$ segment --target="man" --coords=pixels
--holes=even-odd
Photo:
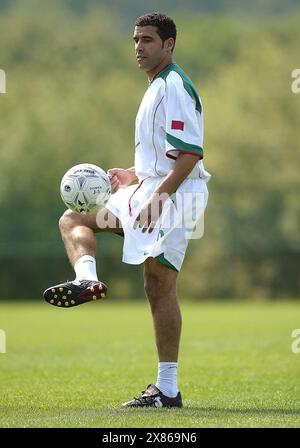
[[[188,243],[191,228],[195,226],[195,220],[184,221],[190,212],[198,219],[203,215],[208,195],[206,184],[210,177],[202,164],[203,118],[201,101],[192,82],[172,59],[176,38],[176,26],[172,19],[160,13],[151,13],[136,19],[134,32],[135,52],[139,68],[147,73],[149,85],[139,109],[136,120],[135,147],[135,166],[128,169],[115,168],[108,171],[114,193],[105,207],[96,215],[81,215],[67,210],[59,221],[60,228],[67,252],[76,274],[76,280],[48,288],[44,294],[46,301],[60,307],[68,300],[68,306],[74,306],[104,297],[108,287],[98,280],[95,261],[96,245],[95,232],[108,231],[124,234],[123,262],[133,264],[144,263],[144,281],[145,291],[150,303],[154,326],[159,361],[156,385],[150,384],[140,396],[122,405],[126,407],[182,407],[182,400],[177,383],[178,354],[181,329],[181,315],[177,296],[176,283]],[[193,195],[193,206],[184,203],[185,195]],[[198,212],[195,206],[201,194],[204,206]],[[139,185],[131,185],[137,181]]]

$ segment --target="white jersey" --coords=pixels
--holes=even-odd
[[[201,100],[193,84],[177,64],[171,63],[153,79],[142,100],[136,119],[135,152],[135,171],[140,184],[118,189],[116,193],[112,194],[106,206],[109,211],[121,221],[124,234],[123,261],[132,264],[141,264],[149,257],[158,257],[159,261],[167,266],[179,271],[182,265],[189,240],[192,236],[191,231],[202,218],[208,199],[208,192],[206,184],[211,175],[205,171],[202,161],[203,155],[203,117]],[[141,228],[134,228],[134,223],[139,212],[174,166],[175,160],[180,152],[198,156],[199,160],[191,172],[164,205],[162,213],[152,233],[143,233]]]
[[[179,153],[195,154],[200,158],[188,178],[201,178],[207,182],[211,176],[204,168],[202,160],[203,156],[203,113],[201,101],[194,85],[181,68],[175,63],[170,63],[163,71],[158,74],[150,84],[143,98],[136,118],[135,139],[135,170],[140,182],[147,177],[164,177],[170,172]]]

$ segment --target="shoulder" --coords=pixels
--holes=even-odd
[[[172,95],[174,94],[185,97],[193,101],[195,107],[201,114],[202,110],[202,106],[198,92],[195,86],[189,77],[176,63],[172,63],[159,75],[165,82],[166,86],[166,90],[169,90]]]

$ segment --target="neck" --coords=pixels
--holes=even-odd
[[[168,58],[164,60],[157,66],[153,69],[148,72],[147,73],[148,78],[149,82],[152,82],[157,75],[162,71],[170,64],[173,62],[172,57],[168,57]]]

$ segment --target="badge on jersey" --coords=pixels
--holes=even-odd
[[[184,123],[185,122],[181,121],[172,120],[171,125],[171,129],[179,130],[183,131],[184,129]]]

